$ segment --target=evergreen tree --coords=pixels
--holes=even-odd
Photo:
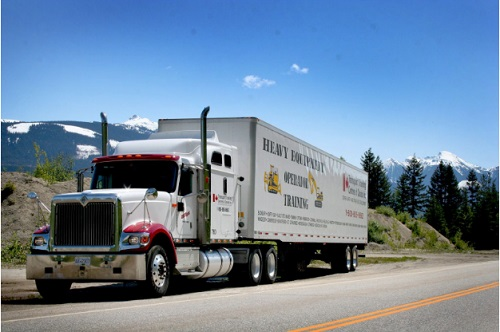
[[[428,208],[426,212],[426,216],[427,222],[435,227],[444,235],[448,237],[456,235],[461,230],[461,226],[458,220],[458,211],[461,199],[460,192],[458,188],[458,182],[455,176],[451,165],[446,165],[441,161],[431,178],[430,185],[428,189]],[[439,217],[436,213],[436,205],[439,205],[443,215]],[[444,218],[445,225],[442,224]]]
[[[410,196],[409,179],[407,174],[403,173],[400,177],[397,182],[397,186],[394,193],[394,209],[398,212],[407,212],[410,204]]]
[[[471,170],[468,175],[467,182],[467,186],[468,202],[474,211],[477,205],[478,193],[478,192],[480,188],[480,185],[475,171]]]
[[[414,217],[423,210],[426,199],[425,189],[425,185],[423,183],[425,177],[423,174],[423,167],[418,159],[414,155],[408,164],[404,169],[404,172],[400,179],[404,177],[403,181],[405,184],[407,192],[406,203],[406,207],[401,207],[400,211],[405,211],[409,212],[412,217]]]
[[[461,189],[461,196],[460,205],[458,211],[458,215],[457,219],[460,226],[460,230],[462,234],[462,239],[469,243],[474,244],[473,226],[476,218],[478,201],[478,193],[480,188],[480,184],[477,178],[475,170],[471,170],[468,175],[465,187]]]
[[[449,232],[448,226],[445,218],[443,209],[435,197],[431,197],[428,203],[425,215],[426,221],[432,226],[440,233],[446,237],[448,236]]]
[[[375,208],[384,205],[389,206],[391,196],[389,180],[382,162],[379,157],[374,155],[370,147],[364,154],[361,160],[362,167],[368,174],[368,200],[369,208]]]
[[[480,188],[478,192],[478,203],[473,226],[474,247],[477,249],[499,249],[499,195],[495,184],[490,176],[484,176],[483,174],[480,184]]]

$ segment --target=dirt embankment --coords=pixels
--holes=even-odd
[[[1,231],[2,247],[12,241],[15,236],[23,243],[28,243],[34,230],[43,224],[40,217],[44,217],[48,221],[49,212],[40,211],[36,203],[27,197],[28,193],[32,192],[36,192],[43,203],[50,208],[51,197],[59,193],[76,192],[76,180],[49,184],[45,181],[25,173],[15,172],[1,172],[1,179],[2,190],[1,199]],[[89,188],[90,180],[86,178],[86,184],[85,188]],[[13,192],[5,189],[13,185]]]

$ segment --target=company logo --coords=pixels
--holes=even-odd
[[[214,203],[218,201],[219,198],[218,195],[214,194],[212,194],[212,202],[214,202]]]
[[[310,188],[311,194],[315,193],[316,198],[315,202],[315,206],[319,208],[323,207],[322,206],[323,198],[323,193],[320,189],[320,188],[317,184],[315,179],[312,173],[309,171],[308,175],[308,179],[310,184]]]
[[[80,202],[84,208],[87,204],[89,200],[87,196],[85,195],[84,195],[80,198]]]
[[[270,193],[276,194],[279,193],[281,194],[281,185],[279,182],[279,172],[277,168],[272,165],[270,165],[270,171],[269,173],[265,172],[264,174],[264,178],[265,190],[266,190]]]

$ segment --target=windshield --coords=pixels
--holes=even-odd
[[[175,191],[178,169],[178,164],[172,161],[154,160],[122,160],[124,161],[107,162],[96,164],[91,186],[91,189],[106,189],[137,188],[155,188],[159,191],[165,191],[170,193]]]

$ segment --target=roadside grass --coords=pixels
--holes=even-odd
[[[22,243],[18,237],[17,233],[14,233],[10,241],[2,246],[1,257],[2,265],[8,264],[9,265],[22,265],[26,264],[26,256],[30,250],[30,243]]]
[[[359,262],[359,264],[377,264],[394,263],[412,261],[416,261],[421,259],[423,259],[415,256],[404,256],[400,257],[360,257],[358,258]]]
[[[358,257],[358,264],[361,265],[385,264],[413,261],[421,260],[421,258],[414,256],[385,257],[381,256],[374,256],[372,257]],[[318,268],[329,268],[331,264],[318,260],[313,260],[309,265],[309,267]]]

